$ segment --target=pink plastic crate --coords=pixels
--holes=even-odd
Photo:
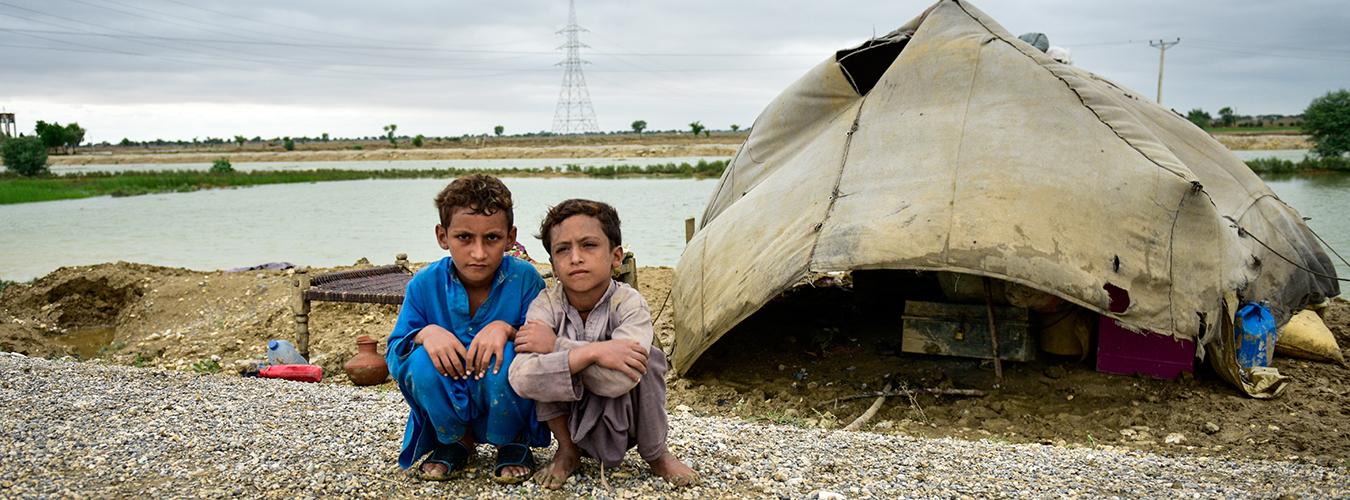
[[[1161,379],[1176,379],[1182,372],[1193,373],[1195,344],[1193,340],[1183,340],[1150,332],[1138,333],[1127,330],[1108,317],[1101,316],[1098,329],[1097,371],[1106,373],[1130,375],[1139,374]]]

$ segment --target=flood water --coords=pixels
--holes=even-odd
[[[431,199],[448,182],[444,179],[414,179],[410,180],[369,180],[276,185],[116,198],[106,197],[0,206],[0,278],[15,281],[29,280],[63,266],[123,261],[206,270],[235,268],[280,261],[313,266],[348,265],[363,257],[376,264],[392,263],[396,253],[406,253],[415,261],[430,261],[446,255],[433,238],[438,216]],[[717,180],[647,179],[505,178],[504,182],[512,190],[520,240],[538,261],[546,255],[534,235],[547,207],[572,197],[604,200],[614,205],[621,215],[624,243],[633,249],[640,265],[675,265],[684,245],[684,218],[700,215]]]
[[[280,261],[313,266],[348,265],[363,257],[376,264],[391,263],[396,253],[405,252],[415,261],[429,261],[445,255],[433,239],[437,216],[430,200],[447,181],[440,179],[372,180],[277,185],[117,198],[106,197],[0,206],[0,279],[23,281],[48,273],[60,266],[126,261],[204,270],[233,268]],[[622,215],[625,243],[635,251],[639,265],[675,266],[683,247],[683,219],[701,214],[717,180],[529,178],[505,178],[515,197],[520,240],[537,260],[545,254],[533,235],[547,207],[572,196],[612,202]],[[1265,180],[1280,197],[1311,220],[1307,223],[1337,250],[1350,258],[1350,219],[1344,212],[1350,205],[1350,173],[1325,175],[1272,177]],[[1350,277],[1350,266],[1337,262],[1338,275]]]

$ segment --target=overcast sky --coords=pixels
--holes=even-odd
[[[105,141],[247,136],[379,136],[383,124],[398,123],[400,133],[440,136],[485,133],[500,123],[510,133],[550,130],[562,78],[559,30],[567,23],[567,1],[405,1],[371,2],[221,0],[0,0],[0,107],[17,114],[19,129],[30,134],[35,120],[81,123],[91,141]],[[798,76],[833,53],[904,24],[932,3],[925,1],[682,1],[580,0],[577,21],[590,32],[583,34],[586,79],[601,130],[621,130],[640,118],[652,129],[682,129],[695,119],[715,129],[749,125],[768,102]],[[1350,10],[1343,1],[1173,1],[1112,2],[991,0],[975,4],[1013,33],[1044,31],[1053,45],[1069,48],[1076,64],[1151,97],[1155,91],[1159,53],[1146,40],[1182,38],[1167,54],[1163,104],[1178,110],[1231,106],[1241,114],[1299,114],[1313,97],[1350,85]]]

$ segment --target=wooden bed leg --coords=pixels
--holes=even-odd
[[[637,276],[637,268],[634,256],[632,252],[625,252],[623,259],[620,266],[617,270],[617,280],[625,283],[636,289],[638,285]]]
[[[294,315],[296,330],[296,343],[301,355],[308,360],[310,355],[309,348],[309,342],[310,338],[308,322],[310,309],[310,301],[304,296],[311,285],[311,278],[308,273],[307,267],[302,266],[297,268],[293,285],[298,289],[291,305]]]

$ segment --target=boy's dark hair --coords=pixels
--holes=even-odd
[[[473,214],[492,215],[500,211],[505,213],[508,229],[513,226],[513,203],[510,191],[500,180],[493,176],[482,174],[475,174],[456,179],[439,192],[434,200],[439,213],[441,226],[448,228],[453,214],[457,208],[469,208]]]
[[[582,199],[568,199],[550,208],[541,223],[540,232],[536,237],[542,240],[546,252],[552,254],[550,230],[571,216],[584,215],[596,218],[600,223],[603,231],[610,243],[612,248],[622,245],[621,237],[620,220],[616,210],[611,205],[601,202]]]

